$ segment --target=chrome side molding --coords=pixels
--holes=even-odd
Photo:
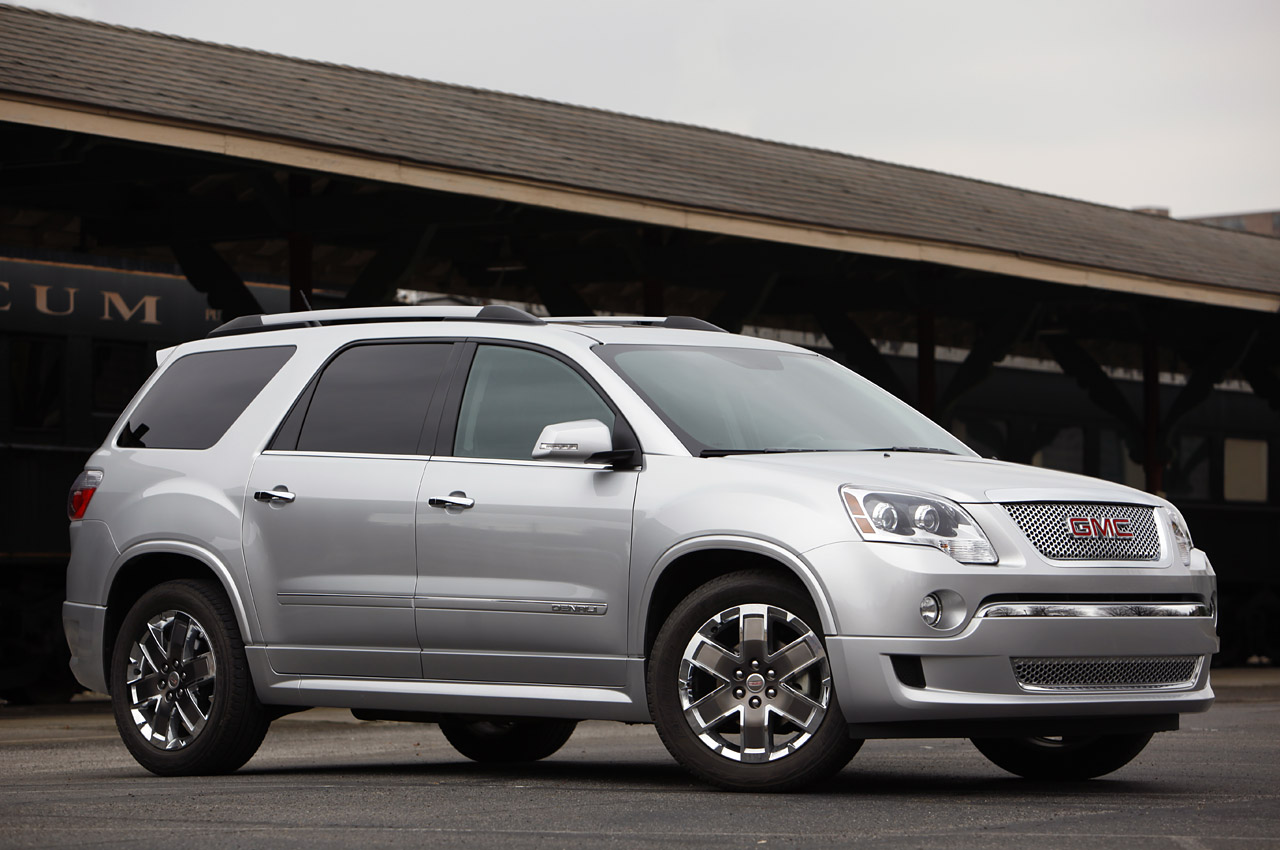
[[[1210,605],[1202,602],[1172,603],[1118,603],[1020,602],[1016,603],[993,603],[982,606],[975,614],[975,618],[1063,618],[1172,617],[1213,617]]]

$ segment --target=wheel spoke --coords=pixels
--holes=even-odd
[[[820,703],[784,684],[779,687],[777,697],[772,700],[770,704],[773,711],[784,717],[806,732],[813,733],[820,724],[826,710]]]
[[[739,652],[743,659],[764,659],[768,653],[768,638],[769,630],[767,614],[762,610],[749,612],[744,610],[740,617],[740,626],[741,644],[739,648]]]
[[[215,660],[212,652],[206,652],[190,660],[182,666],[181,671],[185,679],[185,685],[189,690],[213,679],[215,675]]]
[[[171,722],[173,702],[167,699],[161,699],[157,705],[155,715],[152,722],[152,742],[162,745],[174,737],[171,733]]]
[[[821,657],[812,643],[817,643],[811,631],[786,646],[768,658],[768,665],[777,672],[779,678],[784,680],[795,675],[818,661]]]
[[[767,712],[763,709],[755,709],[747,708],[743,713],[741,725],[741,734],[742,758],[743,762],[767,761],[772,749],[772,731],[768,722]]]
[[[186,644],[190,621],[190,617],[180,613],[174,617],[165,657],[171,664],[180,661],[183,656],[183,651]]]
[[[161,685],[163,678],[159,673],[152,673],[132,682],[128,683],[134,690],[135,701],[132,706],[137,708],[161,695]]]
[[[152,671],[157,672],[161,670],[165,656],[163,647],[155,630],[148,628],[146,635],[137,645],[145,663],[150,666]]]
[[[741,659],[703,635],[698,635],[694,638],[700,641],[694,652],[687,655],[689,661],[705,671],[727,682],[733,681],[734,671],[741,667]]]
[[[194,736],[202,729],[207,719],[207,714],[201,710],[195,697],[187,690],[177,702],[176,710],[188,731],[188,736]]]
[[[697,732],[702,733],[710,729],[741,708],[740,702],[734,697],[730,686],[724,685],[690,705],[684,712],[689,723]]]

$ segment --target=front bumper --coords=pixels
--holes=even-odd
[[[1212,704],[1208,659],[1217,646],[1211,619],[1111,618],[1105,620],[1028,618],[1013,620],[976,620],[960,635],[950,638],[827,637],[835,685],[845,717],[851,723],[875,724],[926,721],[1052,717],[1093,717],[1171,714],[1206,711]],[[1078,658],[1183,656],[1204,656],[1194,682],[1185,688],[1164,690],[1136,689],[1129,690],[1033,691],[1021,687],[1012,669],[1012,657]],[[893,656],[919,659],[924,681],[922,688],[903,683],[894,668]]]
[[[1065,730],[1072,722],[1100,731],[1128,729],[1143,718],[1161,718],[1176,725],[1176,714],[1206,711],[1215,699],[1209,684],[1209,662],[1218,645],[1210,609],[1216,588],[1212,571],[1200,552],[1190,568],[1169,564],[1157,568],[1063,567],[1024,557],[1005,557],[995,566],[962,565],[927,547],[837,543],[808,553],[835,611],[836,629],[826,639],[833,680],[842,711],[857,737],[894,737],[905,734],[964,735],[967,730],[1052,720]],[[1194,657],[1198,663],[1182,685],[1161,687],[1113,684],[1092,689],[1063,686],[1041,689],[1018,681],[1012,659],[1048,659],[1068,665],[1082,659],[1141,661]],[[1199,611],[1196,616],[1125,616],[1119,605],[1102,616],[1062,616],[1074,607],[1097,614],[1105,602],[1135,603],[1141,600]],[[993,601],[1058,603],[1051,615],[984,617],[974,615]],[[929,592],[943,595],[955,617],[936,629],[925,626],[919,617],[919,600]],[[1019,614],[1037,613],[1030,604]],[[1045,729],[1037,734],[1063,734]]]

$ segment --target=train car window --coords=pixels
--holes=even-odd
[[[207,449],[216,443],[296,350],[293,345],[205,352],[187,355],[179,359],[162,374],[131,414],[117,441],[120,447],[183,449]]]
[[[154,368],[154,358],[147,343],[108,341],[96,341],[93,346],[92,391],[92,409],[95,414],[117,415],[124,409]]]
[[[67,341],[63,338],[16,335],[11,337],[10,358],[10,388],[13,428],[32,431],[54,431],[63,427],[63,380]]]
[[[297,450],[351,453],[416,454],[426,415],[436,386],[445,371],[453,343],[364,344],[343,351],[323,370],[308,407],[297,443]]]

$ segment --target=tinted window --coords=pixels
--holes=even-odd
[[[598,419],[612,429],[615,416],[591,386],[572,369],[550,356],[525,349],[496,346],[481,346],[477,350],[466,385],[455,438],[454,455],[465,457],[529,459],[537,439],[545,426],[553,423],[584,419]]]
[[[297,450],[353,453],[418,454],[419,440],[432,395],[448,361],[451,344],[396,343],[358,346],[342,352],[326,367],[317,384],[305,416],[297,445]]]
[[[206,352],[182,356],[165,371],[132,413],[118,440],[121,447],[187,449],[205,449],[215,444],[295,351],[292,346]]]
[[[63,425],[62,411],[65,340],[56,338],[13,336],[11,348],[10,400],[14,427],[22,429],[54,430]]]

